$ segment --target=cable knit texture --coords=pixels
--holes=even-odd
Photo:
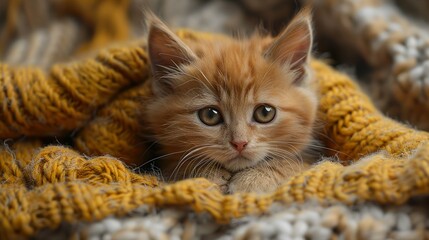
[[[207,212],[220,223],[226,223],[235,218],[265,213],[274,203],[287,204],[314,199],[320,202],[337,202],[352,204],[369,201],[384,204],[399,205],[416,196],[427,196],[429,192],[429,133],[418,131],[383,116],[349,77],[336,71],[320,60],[312,60],[311,64],[321,91],[319,117],[324,124],[324,142],[338,159],[326,160],[310,169],[291,178],[273,193],[264,195],[246,194],[222,195],[214,184],[204,179],[191,179],[170,184],[163,183],[153,176],[133,173],[124,163],[133,166],[143,164],[146,149],[143,143],[144,121],[140,114],[150,91],[145,83],[149,76],[149,64],[143,40],[99,49],[97,53],[71,62],[52,65],[47,72],[37,67],[16,67],[0,63],[0,117],[0,138],[5,142],[0,148],[0,238],[14,238],[18,236],[32,236],[42,229],[58,227],[62,222],[94,221],[103,219],[109,216],[122,216],[143,205],[151,207],[188,207],[197,212]],[[191,38],[201,42],[208,38],[217,38],[222,41],[223,36],[181,30],[177,32],[180,38]],[[44,145],[46,137],[66,137],[72,134],[73,147]]]

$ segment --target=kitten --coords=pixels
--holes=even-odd
[[[254,36],[247,40],[225,39],[221,41],[211,40],[198,41],[194,40],[181,40],[158,19],[152,16],[149,21],[148,50],[152,68],[153,77],[151,84],[153,95],[145,110],[145,117],[156,141],[160,144],[163,154],[159,160],[163,175],[168,180],[175,180],[193,177],[204,177],[218,184],[225,193],[243,192],[266,192],[274,190],[289,177],[306,169],[315,159],[305,156],[312,137],[318,102],[313,78],[308,64],[312,46],[312,33],[310,11],[304,10],[297,15],[277,38]]]

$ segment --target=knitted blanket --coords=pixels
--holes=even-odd
[[[311,65],[314,70],[321,94],[318,116],[324,124],[323,137],[324,144],[329,150],[323,154],[333,157],[291,178],[273,193],[264,195],[246,194],[222,195],[213,184],[204,179],[191,179],[170,184],[163,183],[150,173],[138,173],[131,168],[145,163],[147,147],[142,140],[144,122],[140,115],[149,91],[145,83],[150,76],[144,39],[109,46],[106,39],[122,39],[122,33],[109,38],[94,37],[78,47],[72,42],[59,52],[61,56],[85,52],[72,60],[56,63],[59,55],[48,46],[28,47],[28,37],[6,35],[8,49],[38,49],[37,54],[26,51],[5,52],[4,63],[0,63],[0,138],[4,143],[0,148],[0,238],[37,237],[54,236],[56,230],[64,236],[125,238],[123,234],[131,233],[156,239],[174,237],[189,238],[200,237],[246,239],[257,234],[260,238],[313,237],[328,239],[340,236],[350,239],[371,237],[381,239],[389,237],[415,239],[428,237],[429,215],[425,206],[429,192],[429,134],[412,128],[383,116],[356,84],[348,76],[337,71],[320,60],[312,60]],[[117,18],[124,19],[120,9],[127,9],[128,1],[93,1],[97,9],[114,9]],[[179,29],[179,37],[202,41],[208,38],[218,38],[221,42],[224,36]],[[45,33],[36,32],[29,39],[52,34],[52,42],[62,43],[63,35],[53,33],[61,28],[51,28]],[[14,59],[32,59],[24,54],[37,56],[40,52],[52,54],[42,62],[10,61]],[[74,12],[85,16],[85,9],[90,10],[86,1],[75,1]],[[102,10],[98,10],[99,20],[80,18],[94,25],[107,20]],[[62,19],[61,26],[70,26],[71,32],[77,31],[77,23]],[[90,54],[85,50],[94,49]]]

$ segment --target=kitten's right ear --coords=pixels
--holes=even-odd
[[[189,64],[196,59],[195,54],[159,19],[153,14],[147,14],[148,23],[147,21],[149,31],[148,38],[148,49],[154,81],[154,92],[161,94],[171,92],[174,88],[174,75],[180,72],[180,67]]]
[[[306,65],[310,57],[312,46],[313,38],[311,20],[311,8],[303,8],[291,21],[285,30],[279,35],[265,52],[265,56],[273,61],[277,62],[288,67],[291,70],[295,72],[295,76],[294,83],[300,83],[302,80],[306,72]]]

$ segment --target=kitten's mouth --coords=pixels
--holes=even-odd
[[[230,161],[250,161],[252,160],[246,157],[241,155],[237,155],[237,156],[231,159]]]
[[[240,154],[235,157],[230,159],[223,164],[226,169],[233,171],[239,171],[253,166],[259,161],[256,161]]]
[[[250,158],[242,155],[243,154],[238,154],[238,155],[230,160],[231,161],[238,161],[236,160],[240,161],[241,160],[250,162],[254,162],[255,161]],[[263,161],[264,160],[268,161],[273,159],[273,157],[269,155],[267,155],[263,157]]]
[[[273,160],[274,158],[273,156],[267,155],[261,158],[257,158],[255,159],[243,156],[244,155],[238,154],[237,156],[230,159],[222,164],[224,168],[235,173],[254,166],[261,162],[265,162]]]

